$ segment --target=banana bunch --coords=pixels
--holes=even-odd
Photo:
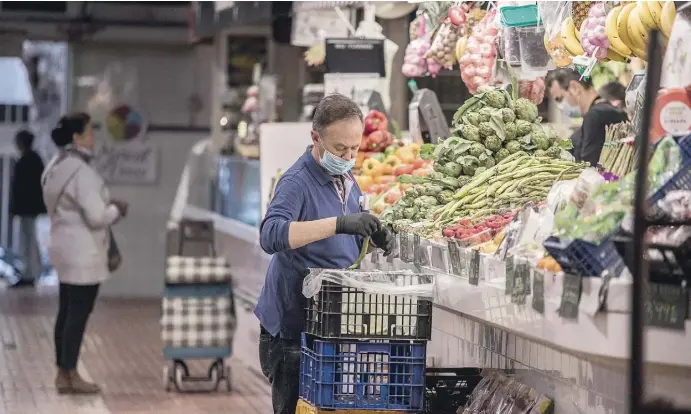
[[[610,48],[619,55],[626,57],[634,56],[647,61],[647,47],[650,30],[655,29],[660,30],[663,35],[663,42],[666,44],[670,34],[676,14],[676,9],[673,1],[668,0],[663,3],[659,1],[642,1],[628,2],[613,8],[606,17],[605,30],[610,43]]]
[[[580,40],[581,37],[579,29],[575,27],[574,21],[571,17],[567,17],[562,23],[559,38],[560,41],[563,45],[565,50],[569,53],[571,58],[584,55],[585,53]],[[622,62],[626,62],[631,53],[625,54],[621,53],[611,45],[610,46],[607,51],[607,58],[604,60],[609,60]]]

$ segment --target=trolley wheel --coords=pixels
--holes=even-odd
[[[170,392],[171,390],[171,382],[170,369],[168,365],[163,366],[162,381],[165,392]]]
[[[174,382],[176,387],[178,391],[182,391],[183,387],[183,380],[189,376],[189,371],[186,364],[181,361],[174,361]]]

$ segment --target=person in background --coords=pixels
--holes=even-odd
[[[260,227],[260,244],[264,251],[273,255],[255,311],[260,323],[259,354],[262,371],[272,384],[273,414],[294,414],[298,400],[301,345],[300,336],[305,327],[305,298],[302,294],[303,279],[310,268],[344,269],[356,262],[365,238],[369,236],[372,244],[390,254],[393,248],[393,236],[376,217],[361,210],[360,199],[362,194],[351,172],[359,148],[364,127],[361,109],[351,100],[341,94],[333,94],[324,98],[318,105],[314,115],[311,135],[313,143],[304,153],[280,178],[266,215]]]
[[[598,92],[600,96],[610,102],[614,106],[625,110],[625,103],[626,87],[617,81],[613,81],[606,84],[601,87]]]
[[[90,164],[94,142],[89,114],[79,113],[62,117],[57,126],[52,132],[52,138],[59,151],[47,166],[42,178],[43,194],[51,221],[49,255],[59,278],[59,308],[55,326],[55,346],[58,371],[55,383],[58,393],[81,394],[94,394],[100,391],[99,387],[82,379],[77,370],[78,359],[86,325],[93,308],[100,284],[108,278],[108,254],[110,226],[127,215],[128,205],[124,202],[111,199],[103,179]]]
[[[42,263],[37,235],[36,220],[38,216],[46,213],[41,186],[41,176],[44,170],[44,164],[39,154],[33,148],[34,136],[30,131],[22,130],[15,135],[15,144],[20,156],[16,163],[13,171],[11,184],[10,213],[14,218],[19,220],[19,237],[20,255],[24,261],[25,267],[20,280],[15,286],[27,285],[39,279],[42,271]]]
[[[566,116],[574,118],[583,117],[582,127],[572,135],[573,147],[573,155],[577,161],[585,161],[595,166],[598,162],[605,140],[605,130],[606,126],[626,121],[627,117],[625,111],[612,105],[608,100],[602,98],[594,88],[590,79],[581,79],[581,75],[573,69],[561,68],[552,72],[548,82],[550,94],[558,104],[560,109]]]

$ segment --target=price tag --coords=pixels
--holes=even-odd
[[[581,276],[569,274],[564,274],[563,289],[561,303],[558,312],[561,317],[569,319],[578,319],[579,306],[581,295]]]
[[[378,265],[379,263],[379,249],[374,249],[371,254],[371,263],[375,265]]]
[[[410,242],[409,244],[410,239],[408,233],[400,233],[400,239],[399,256],[400,260],[407,263],[411,261],[412,257],[410,250]]]
[[[468,249],[467,253],[467,257],[469,257],[469,263],[468,276],[470,285],[479,286],[480,266],[480,254],[478,250]]]
[[[400,244],[399,235],[396,235],[396,237],[394,237],[394,248],[392,253],[386,258],[386,262],[393,265],[394,259],[398,257],[400,252]]]
[[[539,270],[533,271],[532,308],[540,314],[544,314],[544,273]]]
[[[440,245],[433,244],[431,247],[431,254],[430,252],[431,260],[431,267],[443,271],[444,273],[448,273],[449,269],[445,261],[445,251]]]
[[[426,239],[424,242],[418,234],[413,234],[413,242],[414,262],[416,266],[421,267],[425,267],[430,266],[430,262],[429,251]]]
[[[505,296],[513,293],[514,286],[515,282],[515,275],[514,256],[507,256],[506,261],[506,266],[505,289]]]
[[[530,286],[530,268],[527,263],[515,263],[514,280],[512,295],[511,299],[512,303],[521,305],[526,303],[526,297],[529,292]]]
[[[449,239],[448,242],[449,258],[451,270],[452,274],[459,276],[463,275],[462,274],[462,269],[461,264],[460,251],[458,243],[456,240]]]
[[[670,329],[681,330],[685,330],[685,324],[687,304],[686,289],[678,285],[673,285],[649,283],[647,299],[645,305],[647,325]]]

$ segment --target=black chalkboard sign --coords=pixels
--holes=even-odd
[[[346,38],[348,39],[332,38],[326,40],[325,51],[326,55],[325,60],[325,65],[328,73],[376,73],[383,77],[385,76],[384,43],[383,39]]]
[[[544,314],[544,273],[538,269],[533,272],[533,279],[532,302],[532,308],[540,314]]]
[[[527,263],[520,262],[522,263],[514,263],[514,279],[513,290],[511,296],[512,303],[521,305],[526,303],[526,297],[530,289],[530,268]]]
[[[581,295],[581,276],[566,274],[564,276],[562,297],[560,307],[558,312],[561,317],[569,319],[577,319],[579,312],[579,306]]]
[[[515,275],[514,256],[506,256],[506,265],[505,288],[505,296],[513,293],[514,286],[515,282]]]
[[[412,261],[412,255],[410,249],[410,242],[409,244],[410,239],[409,234],[404,232],[400,233],[399,255],[399,259],[404,262],[408,262]]]
[[[665,284],[649,283],[647,299],[645,304],[646,310],[646,320],[648,325],[664,328],[678,330],[684,330],[687,310],[687,303],[686,289],[679,285],[669,285]]]
[[[449,260],[452,274],[459,276],[463,275],[462,274],[462,270],[459,245],[457,241],[452,239],[448,239]]]
[[[470,285],[479,286],[480,262],[480,254],[478,250],[470,249],[467,254],[469,258],[469,265],[468,276]]]

